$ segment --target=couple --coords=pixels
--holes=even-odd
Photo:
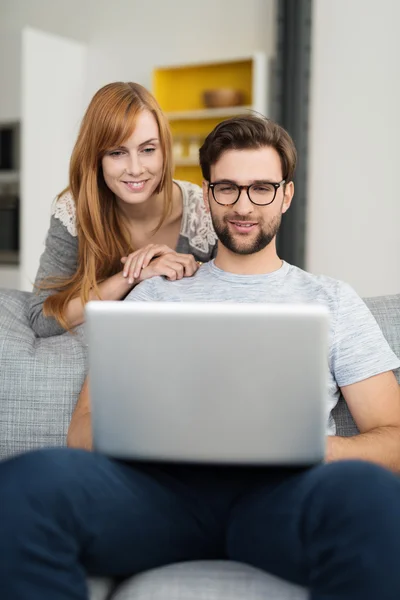
[[[397,600],[400,596],[400,479],[400,391],[392,371],[400,366],[368,310],[349,286],[325,277],[316,277],[286,263],[277,257],[275,241],[283,213],[289,209],[292,200],[296,150],[288,134],[275,123],[253,115],[225,120],[210,133],[200,151],[204,202],[219,240],[215,259],[201,266],[193,276],[181,271],[172,282],[163,277],[149,277],[130,291],[126,301],[162,301],[317,302],[328,306],[331,313],[328,404],[330,414],[341,390],[362,434],[351,439],[337,438],[332,417],[327,424],[326,464],[309,469],[247,468],[177,465],[139,464],[112,460],[91,451],[90,403],[88,385],[84,384],[68,433],[68,449],[41,449],[0,464],[1,511],[0,516],[0,571],[4,597],[11,600],[86,598],[86,574],[125,576],[165,564],[188,560],[224,558],[245,562],[310,588],[312,600]],[[146,185],[148,173],[142,161],[139,172],[133,156],[126,187],[131,187],[138,205],[145,202],[136,187]],[[145,253],[132,256],[134,276],[141,268]],[[160,130],[152,143],[156,146],[162,134]],[[236,358],[240,369],[240,347]],[[117,197],[120,207],[125,200]]]

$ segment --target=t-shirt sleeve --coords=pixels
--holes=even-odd
[[[397,369],[400,365],[400,361],[391,349],[375,319],[364,302],[348,284],[339,283],[334,329],[334,337],[331,352],[331,363],[334,375],[339,387],[350,385],[384,372]]]
[[[157,277],[152,278],[142,282],[135,287],[133,289],[126,297],[124,301],[133,302],[155,301],[159,301],[159,295],[157,292],[157,281],[161,278]]]

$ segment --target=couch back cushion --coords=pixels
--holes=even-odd
[[[87,358],[87,350],[84,343],[82,329],[75,336],[68,333],[59,336],[41,339],[36,337],[29,325],[27,314],[29,293],[9,290],[0,290],[0,459],[31,449],[47,446],[59,446],[65,444],[66,434],[71,415],[85,377]]]
[[[36,337],[29,325],[27,314],[29,292],[0,290],[0,459],[25,451],[39,447],[64,445],[71,415],[83,383],[87,366],[87,351],[82,328],[78,328],[76,335],[69,334],[41,339]],[[400,358],[400,295],[366,299],[366,301],[393,350]],[[357,429],[342,397],[334,412],[338,434],[347,436],[357,434]],[[400,371],[396,375],[400,383]]]
[[[393,351],[400,359],[400,294],[396,295],[366,298],[365,301],[376,320]],[[338,435],[347,436],[355,435],[358,430],[350,414],[343,397],[341,397],[338,404],[333,413],[337,427],[337,431]],[[400,369],[396,369],[395,374],[400,385]]]

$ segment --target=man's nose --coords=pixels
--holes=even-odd
[[[248,196],[247,189],[241,189],[239,198],[234,207],[235,212],[240,215],[247,215],[254,211],[254,207]]]

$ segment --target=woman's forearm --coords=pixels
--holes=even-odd
[[[111,277],[98,285],[102,301],[103,300],[121,300],[132,289],[133,285],[128,283],[127,278],[123,278],[122,272]],[[67,305],[65,316],[70,327],[76,327],[84,322],[84,306],[80,298],[73,298]],[[97,300],[99,299],[94,292],[90,292],[89,300]]]

